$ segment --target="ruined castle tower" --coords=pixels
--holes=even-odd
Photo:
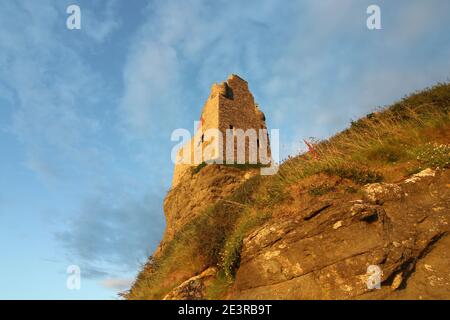
[[[255,163],[255,156],[258,163],[268,164],[260,160],[271,156],[264,114],[255,103],[254,98],[248,87],[248,83],[238,76],[233,74],[225,82],[212,84],[210,95],[203,108],[200,119],[198,128],[193,138],[179,150],[173,176],[172,187],[176,186],[184,174],[193,167],[203,162],[210,162],[222,158],[224,163],[229,163],[230,157],[230,151],[233,151],[233,163]],[[246,136],[241,141],[245,144],[243,158],[238,159],[239,136],[244,131]],[[227,134],[235,136],[231,139],[226,139]],[[252,129],[256,136],[251,134]],[[216,131],[220,135],[214,134]]]

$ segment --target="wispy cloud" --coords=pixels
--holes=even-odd
[[[101,285],[105,287],[110,289],[114,289],[116,291],[122,291],[130,288],[133,282],[133,279],[112,278],[111,278],[100,281]]]
[[[67,255],[71,262],[95,270],[104,270],[105,265],[114,266],[113,271],[109,270],[110,275],[116,272],[128,272],[136,270],[152,252],[161,238],[163,226],[162,221],[162,197],[148,194],[141,198],[136,198],[132,195],[128,195],[124,189],[116,194],[104,194],[86,201],[78,213],[68,222],[65,230],[56,234],[58,241],[63,244],[67,251]]]
[[[125,115],[125,124],[133,132],[138,135],[144,135],[150,132],[155,133],[161,129],[161,124],[170,125],[172,119],[177,117],[176,101],[178,101],[177,96],[177,72],[179,71],[177,67],[177,56],[176,52],[172,47],[156,42],[151,41],[140,42],[132,48],[124,72],[125,93],[121,100],[119,111]]]
[[[63,168],[62,164],[68,161],[82,163],[98,146],[90,137],[96,134],[99,127],[98,120],[86,113],[89,103],[88,99],[79,99],[104,91],[98,77],[94,71],[88,68],[78,54],[71,47],[60,46],[61,33],[65,31],[62,27],[57,29],[61,16],[52,3],[17,2],[6,2],[3,7],[2,22],[0,33],[0,48],[3,58],[0,62],[0,80],[14,98],[12,102],[14,109],[9,129],[25,147],[28,167],[44,176],[51,172],[62,172]],[[23,29],[21,33],[16,32]]]
[[[187,123],[179,114],[188,115],[190,110],[198,113],[212,82],[223,80],[230,73],[236,72],[248,79],[258,101],[266,113],[270,126],[285,129],[283,140],[290,145],[301,137],[314,136],[324,137],[341,128],[354,116],[358,116],[381,103],[389,103],[410,91],[443,79],[442,54],[437,61],[430,61],[424,75],[424,63],[413,63],[423,57],[410,53],[422,41],[426,41],[430,33],[438,31],[446,14],[442,7],[448,6],[439,0],[433,5],[417,1],[398,4],[382,4],[384,29],[377,33],[366,30],[366,9],[371,1],[339,0],[280,3],[272,1],[258,1],[258,11],[253,3],[195,1],[187,8],[182,1],[152,3],[146,11],[147,21],[136,34],[124,74],[125,92],[120,109],[125,115],[128,125],[140,131],[160,129],[159,122],[172,128]],[[189,95],[187,84],[205,95],[195,98]],[[417,76],[401,81],[401,75],[410,73]],[[407,23],[412,16],[418,23]],[[305,128],[299,130],[295,121]]]
[[[57,228],[56,239],[65,249],[64,255],[69,263],[81,265],[85,277],[90,278],[121,275],[137,268],[156,246],[163,229],[162,197],[150,193],[150,185],[142,186],[136,167],[128,167],[128,163],[132,162],[126,153],[120,151],[121,145],[110,136],[115,133],[116,123],[108,124],[104,118],[118,106],[105,107],[113,101],[107,77],[87,62],[85,52],[77,47],[79,36],[87,35],[95,43],[102,43],[121,25],[115,8],[116,2],[97,2],[98,7],[82,7],[82,30],[78,33],[71,33],[65,27],[66,9],[53,1],[8,1],[2,5],[0,20],[0,88],[7,93],[11,111],[6,131],[16,138],[24,152],[23,166],[36,174],[45,185],[55,185],[54,189],[75,190],[79,193],[75,206],[68,201],[61,210]],[[61,199],[68,195],[54,191]],[[167,55],[162,51],[159,59],[164,59]]]

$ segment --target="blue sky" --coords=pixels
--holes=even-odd
[[[266,115],[269,128],[280,129],[281,156],[285,157],[303,150],[302,139],[310,137],[325,138],[346,127],[350,120],[359,117],[376,107],[390,103],[415,90],[450,79],[450,2],[446,0],[414,1],[336,0],[306,1],[88,1],[41,1],[1,0],[0,23],[0,299],[115,299],[118,291],[124,289],[159,241],[164,228],[162,201],[170,185],[172,173],[170,133],[177,128],[192,128],[208,95],[212,83],[225,80],[230,73],[237,73],[247,80],[256,100]],[[366,9],[372,3],[381,7],[382,30],[369,31],[366,26]],[[66,268],[70,265],[80,265],[82,278],[81,290],[68,290]],[[81,7],[81,30],[68,30],[66,9],[72,3]]]

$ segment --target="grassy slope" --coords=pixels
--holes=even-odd
[[[220,271],[218,277],[209,287],[207,292],[208,298],[222,298],[232,281],[239,264],[242,242],[245,236],[272,216],[289,206],[290,196],[288,189],[293,185],[302,181],[308,183],[310,177],[321,175],[344,178],[349,183],[348,192],[358,192],[359,187],[367,183],[383,181],[396,181],[427,167],[449,167],[450,153],[450,84],[439,84],[434,87],[411,95],[389,107],[370,114],[352,124],[349,128],[325,141],[319,142],[314,145],[317,156],[307,153],[284,160],[277,175],[265,177],[257,176],[247,181],[229,198],[214,205],[198,218],[186,226],[169,245],[158,260],[150,259],[143,268],[130,291],[123,294],[127,299],[159,299],[189,276],[200,271],[206,266],[216,265]],[[333,191],[332,186],[312,184],[308,186],[310,196],[319,196]]]

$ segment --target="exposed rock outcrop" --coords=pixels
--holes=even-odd
[[[217,268],[211,267],[202,272],[202,273],[187,280],[175,288],[164,297],[163,300],[199,300],[205,298],[205,291],[206,287],[214,278],[217,272]]]
[[[232,289],[227,298],[236,299],[349,299],[390,298],[425,299],[429,298],[450,299],[450,261],[449,257],[450,205],[449,171],[436,171],[428,169],[401,183],[395,184],[373,184],[363,187],[363,199],[357,198],[343,201],[323,200],[315,208],[299,212],[297,216],[289,216],[271,220],[251,234],[244,240],[240,266]],[[367,285],[369,266],[378,266],[381,271],[381,288],[370,290]]]
[[[252,176],[258,173],[258,169],[242,170],[233,167],[218,165],[208,165],[195,173],[189,173],[184,176],[179,184],[174,188],[169,191],[164,201],[164,210],[166,218],[166,229],[163,240],[155,254],[157,256],[164,246],[165,242],[170,241],[179,229],[193,219],[207,208],[219,200],[223,199],[233,193],[241,184]]]

